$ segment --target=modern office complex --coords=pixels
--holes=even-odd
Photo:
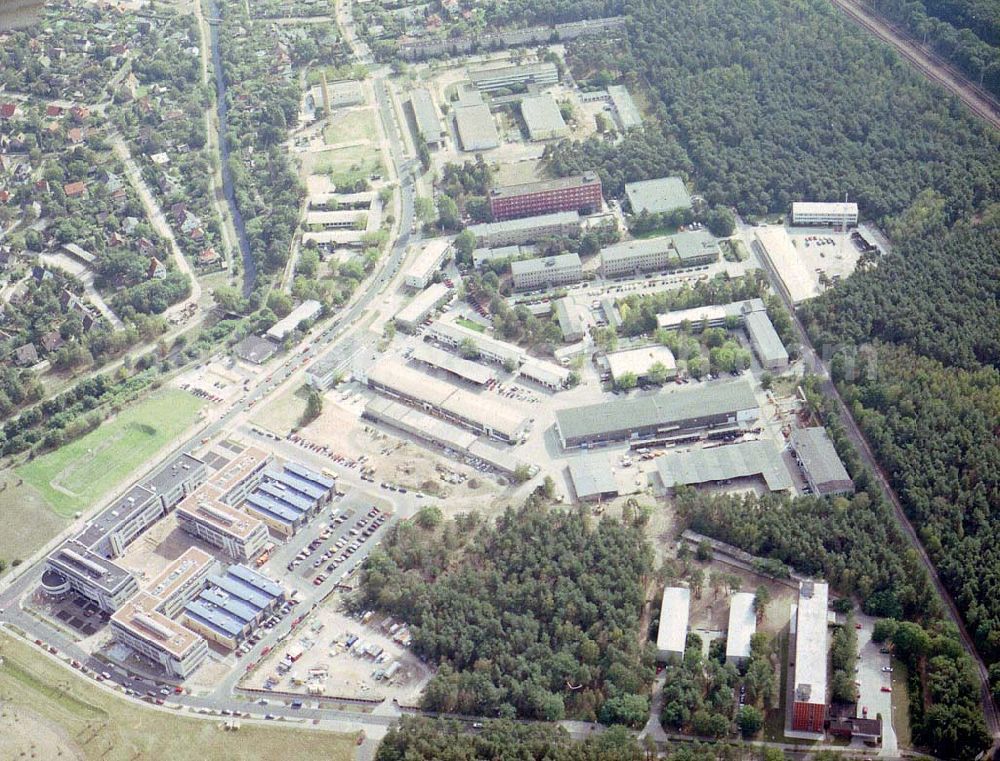
[[[580,233],[581,221],[578,213],[574,211],[565,211],[498,222],[476,224],[467,227],[476,237],[477,245],[488,247],[497,247],[527,244],[554,237],[568,237]]]
[[[177,508],[178,525],[186,532],[222,550],[233,559],[240,561],[253,559],[263,550],[268,541],[268,530],[263,522],[221,501],[220,491],[210,486],[205,486],[195,494],[183,501]]]
[[[138,591],[138,583],[128,570],[90,549],[74,539],[68,539],[46,557],[46,566],[42,576],[41,589],[50,596],[60,596],[72,591],[96,603],[102,611],[110,613],[116,610]]]
[[[395,315],[394,320],[397,326],[404,331],[412,333],[436,310],[451,298],[453,292],[442,283],[435,283],[419,293]]]
[[[678,210],[690,209],[692,205],[691,198],[686,189],[683,180],[679,177],[666,177],[657,179],[627,183],[625,185],[626,196],[633,213],[637,215],[643,212],[652,214],[661,213],[667,213]]]
[[[424,289],[431,283],[434,275],[440,268],[450,248],[449,240],[439,238],[428,241],[424,244],[422,250],[405,274],[405,284],[409,287],[417,289]]]
[[[751,640],[756,631],[757,616],[754,607],[754,593],[740,592],[732,595],[730,599],[730,609],[726,643],[726,662],[741,667],[748,661],[751,653]]]
[[[799,464],[813,493],[821,496],[853,493],[854,485],[825,429],[820,426],[793,430],[790,442]]]
[[[197,547],[190,547],[150,582],[144,591],[161,601],[158,609],[166,616],[173,618],[183,609],[184,605],[196,596],[204,587],[209,577],[218,572],[219,565],[213,556]]]
[[[449,383],[427,375],[392,360],[386,360],[368,370],[367,383],[372,389],[476,432],[507,443],[516,443],[528,428],[528,419],[493,397],[474,395]]]
[[[835,202],[793,202],[792,207],[792,224],[798,226],[834,227],[844,229],[848,227],[857,226],[859,219],[858,207],[857,203]]]
[[[205,588],[183,607],[182,618],[185,625],[205,638],[233,650],[256,630],[263,620],[285,601],[285,591],[275,582],[258,572],[242,565],[233,565],[223,574],[217,574],[210,577]]]
[[[114,638],[136,652],[161,665],[170,675],[183,679],[195,671],[207,657],[208,649],[205,640],[189,628],[174,621],[159,610],[161,600],[147,593],[140,593],[128,601],[111,616],[110,624]]]
[[[582,264],[578,254],[572,253],[567,253],[556,256],[515,261],[511,263],[511,271],[514,288],[518,290],[528,290],[541,287],[550,288],[555,286],[579,282],[582,278]]]
[[[280,467],[272,466],[265,470],[263,479],[257,487],[247,495],[243,508],[248,513],[264,522],[270,530],[283,537],[292,536],[330,502],[334,494],[336,481],[297,463],[287,462]]]
[[[683,485],[711,485],[739,479],[756,478],[763,480],[769,491],[785,491],[792,488],[793,482],[777,445],[769,440],[742,442],[721,446],[669,453],[656,459],[657,471],[665,489],[670,490]]]
[[[471,342],[479,353],[481,359],[493,363],[518,367],[526,361],[527,357],[524,351],[513,345],[493,338],[455,323],[438,320],[428,328],[427,335],[439,343],[456,349],[464,342]]]
[[[823,733],[826,712],[828,641],[827,618],[828,584],[803,580],[800,584],[798,603],[795,619],[794,677],[794,693],[792,715],[792,729],[800,731]]]
[[[411,92],[410,101],[419,135],[429,147],[436,148],[444,144],[446,134],[444,130],[431,94],[426,88],[416,88]]]
[[[621,242],[602,249],[600,255],[602,274],[606,277],[616,277],[669,269],[699,266],[717,261],[721,254],[717,240],[705,231],[694,231],[675,235]]]
[[[500,187],[493,189],[489,196],[491,211],[495,220],[500,221],[546,214],[562,211],[574,211],[586,214],[593,213],[601,209],[603,200],[601,181],[596,173],[590,172],[581,175]]]
[[[664,662],[676,662],[683,658],[686,643],[690,606],[690,589],[681,587],[668,587],[664,590],[661,606],[656,646],[657,652],[657,660]]]
[[[608,402],[558,410],[556,414],[556,431],[564,448],[587,448],[618,441],[632,441],[661,438],[692,430],[736,426],[757,420],[760,412],[752,388],[743,378],[683,390],[667,391],[654,395],[613,400]]]
[[[558,71],[554,63],[548,62],[523,64],[478,70],[469,72],[469,78],[473,85],[481,92],[493,92],[504,89],[509,89],[531,85],[557,84],[559,80]]]
[[[541,141],[564,137],[568,134],[569,130],[562,116],[559,106],[550,94],[540,94],[525,97],[520,101],[521,113],[532,141]]]

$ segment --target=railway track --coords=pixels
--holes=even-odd
[[[830,0],[833,4],[841,10],[853,21],[890,45],[926,77],[939,84],[962,100],[971,111],[1000,131],[1000,101],[975,84],[935,53],[926,48],[900,29],[887,21],[873,15],[851,0]]]

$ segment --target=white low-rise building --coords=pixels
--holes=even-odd
[[[667,587],[663,592],[657,637],[657,660],[664,662],[681,660],[684,654],[689,620],[690,600],[690,589],[681,587]]]
[[[446,239],[431,239],[424,244],[423,248],[405,274],[405,283],[408,287],[420,289],[426,288],[432,281],[434,275],[440,268],[450,248],[450,241]]]
[[[756,631],[756,612],[754,608],[754,593],[741,592],[732,595],[730,602],[730,610],[726,646],[726,662],[739,666],[743,665],[749,660],[751,649],[751,640]]]
[[[843,228],[856,226],[859,220],[858,203],[838,202],[793,202],[792,207],[792,224],[798,226],[829,226]]]
[[[579,255],[574,253],[570,253],[549,257],[514,261],[510,264],[514,288],[520,290],[526,290],[543,287],[551,287],[578,282],[582,279],[582,265]]]

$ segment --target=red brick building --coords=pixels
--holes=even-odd
[[[582,175],[495,188],[490,193],[490,205],[494,220],[501,221],[564,211],[576,211],[587,214],[600,210],[602,206],[602,184],[596,173],[589,172]]]

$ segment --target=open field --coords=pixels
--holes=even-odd
[[[6,471],[0,478],[0,523],[17,529],[0,532],[0,558],[10,564],[13,560],[27,558],[65,527],[66,519],[52,511],[43,497],[38,491],[11,471]]]
[[[127,409],[91,433],[52,452],[32,460],[16,470],[17,474],[38,490],[42,497],[60,516],[71,516],[75,511],[87,509],[124,480],[136,469],[155,455],[193,422],[202,402],[190,394],[175,390],[163,390],[144,401]]]
[[[377,135],[373,109],[365,108],[348,112],[340,116],[335,116],[330,124],[324,131],[324,139],[327,144],[334,145],[341,142],[361,140],[376,141]]]
[[[271,432],[284,436],[297,426],[305,409],[308,392],[307,387],[303,385],[285,392],[275,399],[263,405],[252,418],[252,422]]]
[[[333,184],[337,186],[349,185],[360,179],[367,179],[370,175],[383,172],[378,149],[362,146],[323,149],[303,156],[303,169],[306,174],[328,174]]]
[[[354,739],[341,734],[245,724],[236,732],[223,731],[218,722],[198,720],[135,705],[92,685],[34,652],[28,645],[5,633],[0,633],[0,653],[4,659],[0,671],[0,754],[1,758],[76,759],[104,759],[108,761],[161,758],[177,761],[207,761],[270,758],[295,758],[301,761],[339,761],[353,758]]]
[[[897,744],[900,749],[912,747],[912,740],[909,710],[910,699],[909,694],[909,679],[908,670],[905,664],[897,658],[892,658],[893,672],[891,676],[892,698],[892,715],[891,719],[897,740]]]

